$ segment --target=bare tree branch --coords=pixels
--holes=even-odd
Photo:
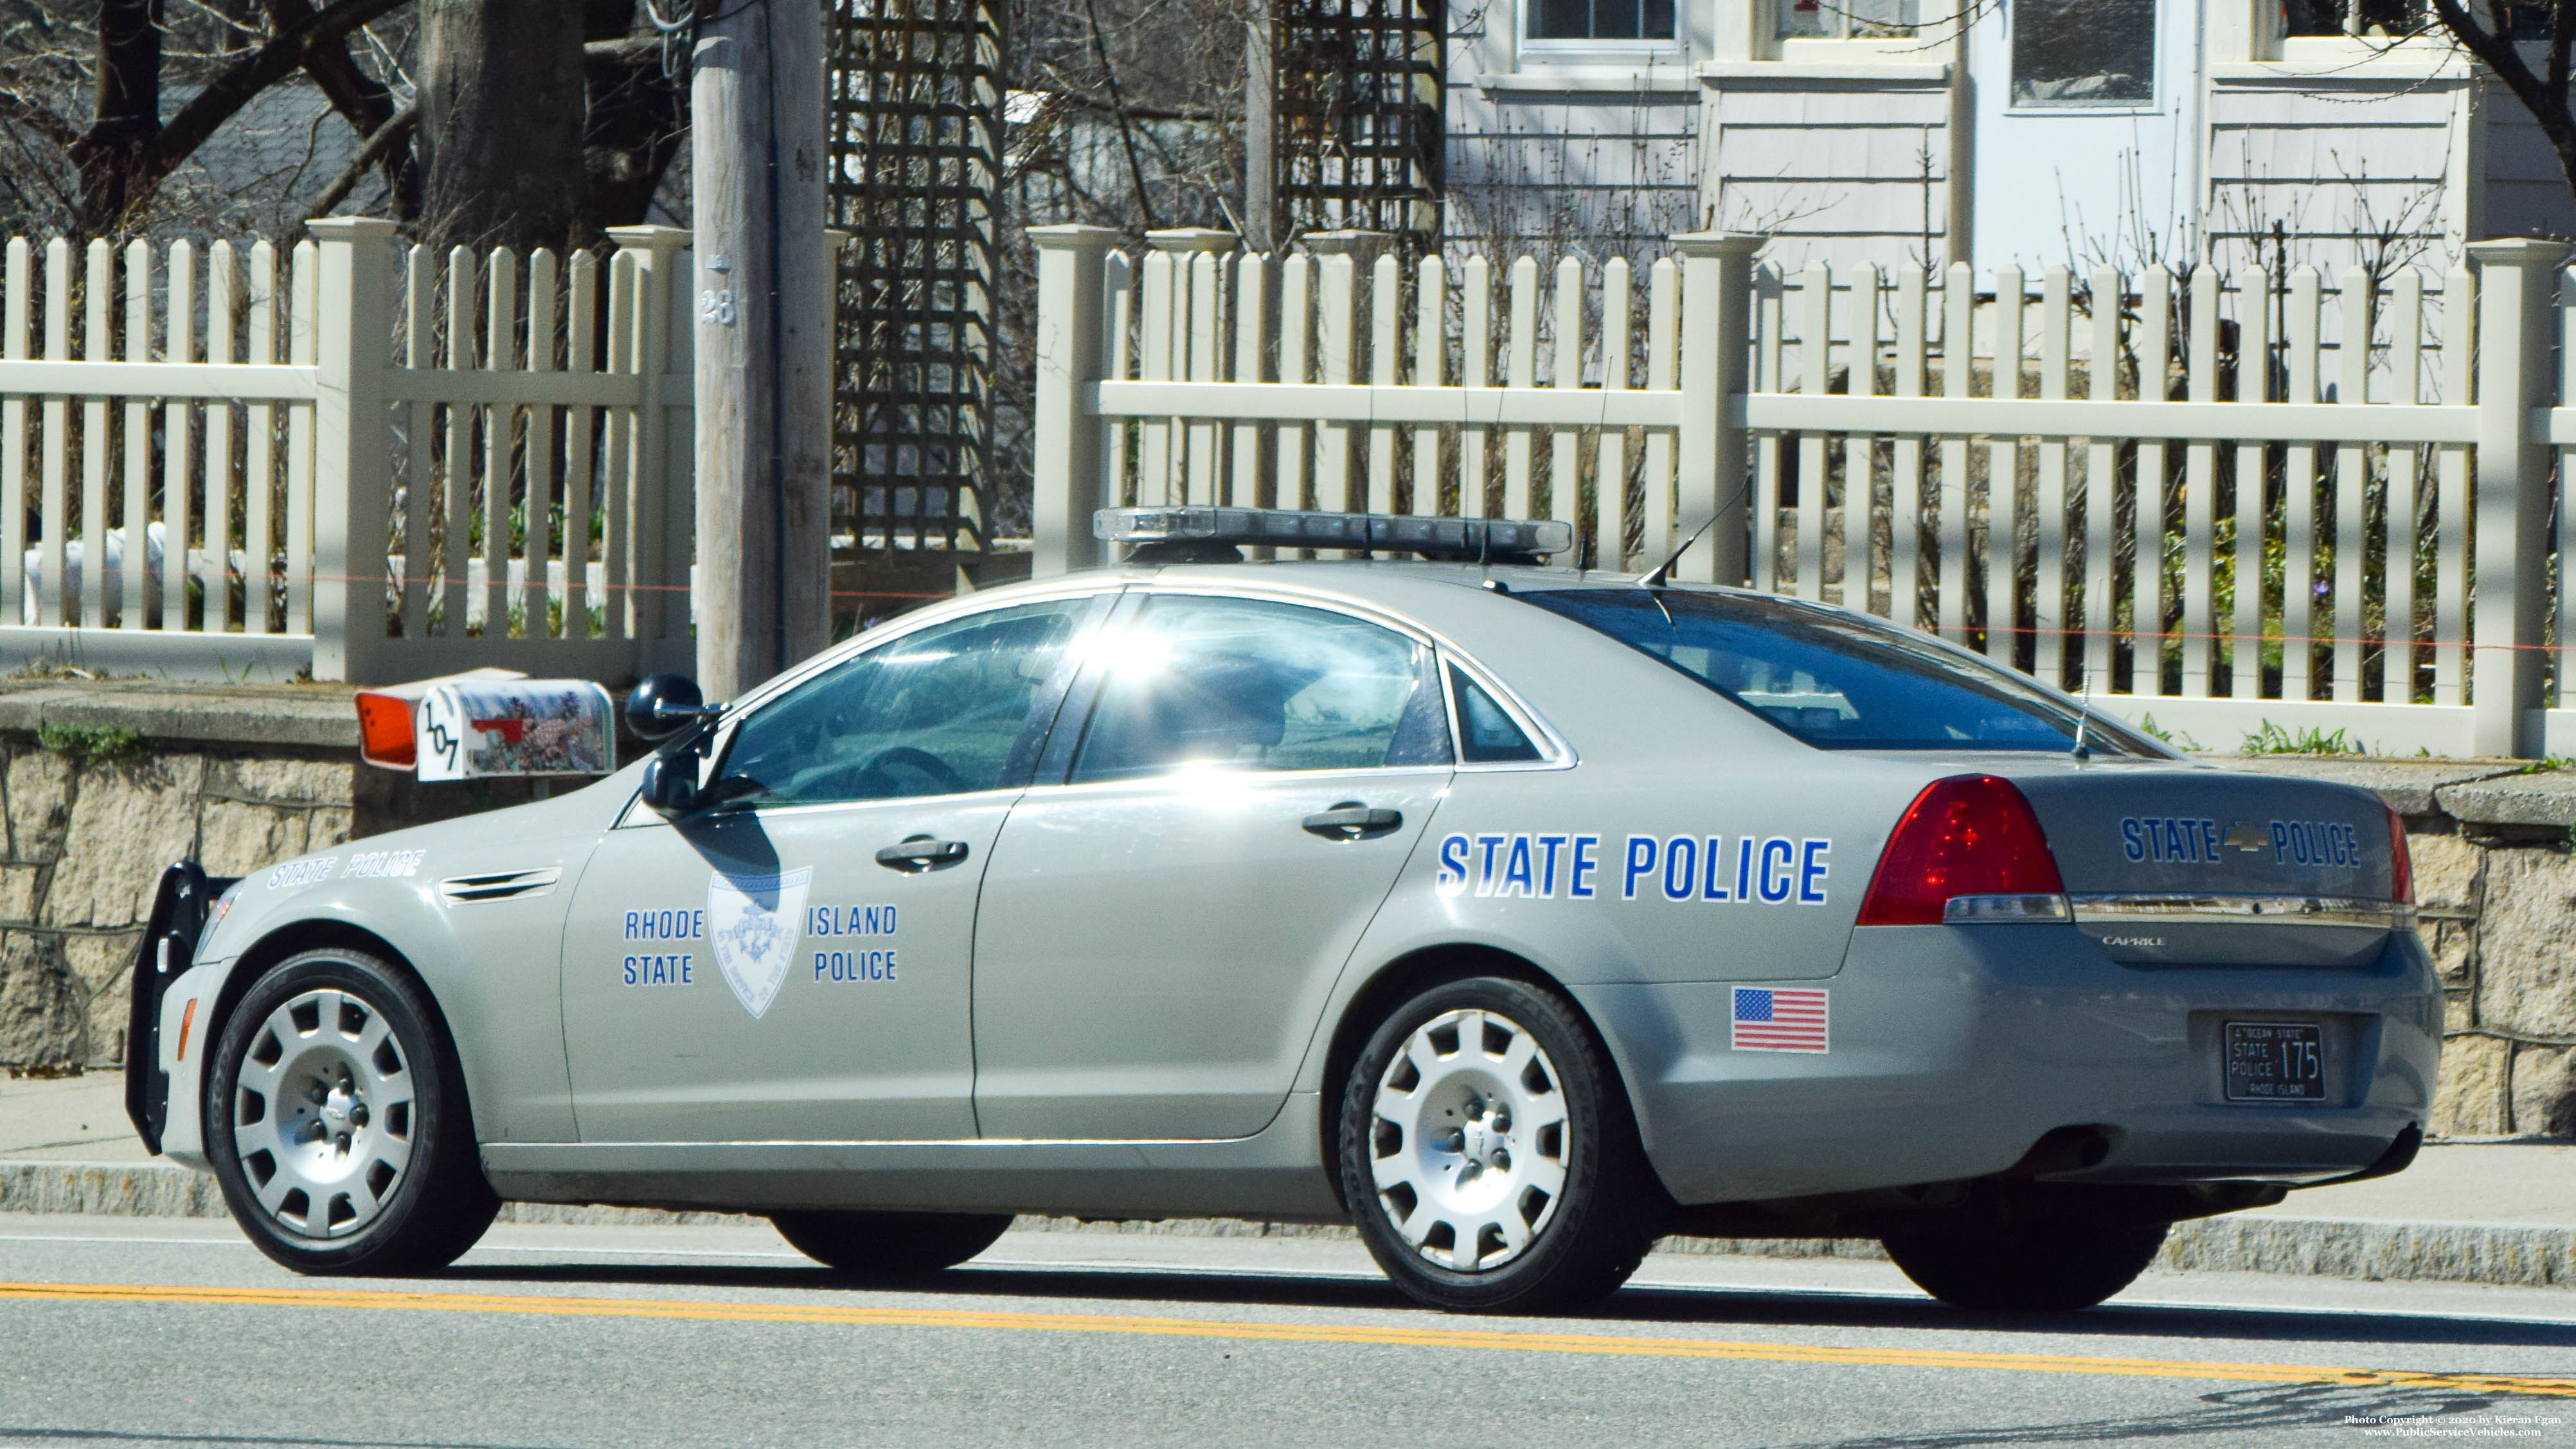
[[[68,151],[81,139],[78,127],[49,108],[12,90],[0,90],[0,117],[20,124],[36,132],[55,145]]]
[[[337,46],[349,32],[402,6],[410,0],[339,0],[278,32],[253,53],[216,76],[162,128],[143,157],[143,190],[164,178],[255,96],[305,65],[323,46]]]
[[[2571,190],[2576,192],[2576,118],[2571,118],[2569,106],[2570,42],[2576,38],[2576,0],[2555,0],[2547,81],[2534,74],[2502,20],[2492,29],[2480,25],[2460,0],[2431,0],[2434,12],[2455,42],[2486,66],[2523,104],[2554,149]],[[2498,20],[2492,4],[2488,17]]]
[[[391,153],[396,146],[407,146],[419,120],[417,103],[403,107],[369,137],[343,170],[316,199],[311,208],[316,216],[328,216],[348,197],[368,171]]]

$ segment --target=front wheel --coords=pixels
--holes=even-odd
[[[402,1274],[442,1268],[473,1246],[498,1212],[499,1202],[482,1175],[462,1077],[433,1005],[410,975],[367,952],[328,947],[295,955],[267,970],[240,1000],[216,1046],[203,1104],[208,1157],[233,1216],[256,1247],[279,1263],[306,1274]]]
[[[1608,1059],[1569,1002],[1527,983],[1505,978],[1469,978],[1430,989],[1390,1013],[1360,1052],[1344,1083],[1338,1142],[1343,1191],[1367,1248],[1395,1285],[1415,1300],[1451,1311],[1537,1313],[1579,1307],[1612,1293],[1634,1272],[1657,1234],[1668,1199],[1647,1165],[1623,1089]]]
[[[794,1248],[841,1273],[863,1279],[893,1281],[928,1276],[968,1261],[992,1245],[1013,1223],[1010,1215],[823,1210],[801,1210],[770,1213],[772,1224]]]
[[[2130,1285],[2156,1257],[2170,1229],[2167,1223],[2072,1211],[2043,1219],[2035,1215],[1883,1239],[1891,1259],[1917,1286],[1951,1306],[1977,1312],[2068,1312],[2096,1306]]]

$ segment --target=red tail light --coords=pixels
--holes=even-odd
[[[1951,897],[1978,895],[2055,895],[2063,892],[2062,879],[2042,830],[2024,795],[2007,780],[1987,774],[1936,780],[1912,802],[1889,839],[1860,910],[1858,925],[1940,925]]]
[[[2385,809],[2390,840],[2392,867],[2391,900],[2409,905],[2414,902],[2411,859],[2402,817],[2392,809]]]

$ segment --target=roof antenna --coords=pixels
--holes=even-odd
[[[1718,513],[1713,513],[1711,517],[1689,535],[1679,547],[1640,580],[1640,588],[1659,589],[1668,585],[1671,572],[1681,558],[1718,520]]]

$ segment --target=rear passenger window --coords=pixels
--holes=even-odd
[[[1463,763],[1504,763],[1535,762],[1542,759],[1541,753],[1511,717],[1483,688],[1453,666],[1449,672],[1458,713],[1458,729]]]
[[[1802,601],[1739,593],[1600,588],[1521,593],[1515,596],[1580,623],[1659,661],[1814,748],[1889,750],[2026,750],[2066,753],[2080,737],[2094,752],[2171,759],[2165,748],[1976,655],[1879,622]]]
[[[1086,728],[1071,776],[1074,782],[1129,778],[1197,764],[1280,772],[1448,764],[1452,755],[1429,651],[1391,630],[1329,611],[1264,601],[1164,595],[1148,598],[1134,625],[1103,647],[1109,651],[1108,673]]]

